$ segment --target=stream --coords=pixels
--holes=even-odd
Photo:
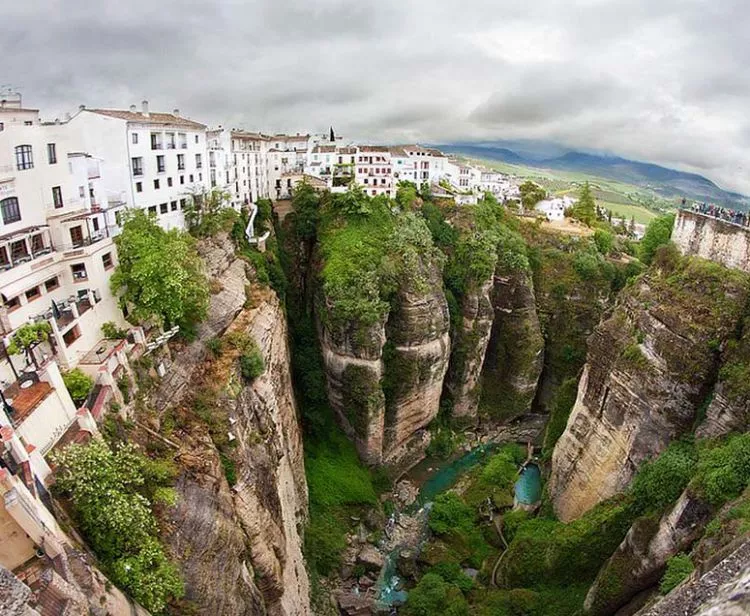
[[[396,614],[396,607],[404,603],[408,594],[403,588],[403,581],[397,571],[397,560],[402,549],[406,548],[419,550],[429,535],[427,523],[432,502],[437,495],[453,487],[466,472],[487,461],[488,457],[502,444],[496,443],[486,443],[450,460],[425,459],[403,477],[419,487],[418,495],[414,503],[392,514],[387,522],[385,536],[379,547],[387,554],[376,585],[377,591],[376,607],[380,613]],[[519,503],[525,505],[537,502],[541,494],[541,479],[539,466],[533,461],[524,464],[519,470],[519,477],[514,490]]]

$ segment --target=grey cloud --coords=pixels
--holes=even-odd
[[[376,3],[354,3],[347,0],[217,0],[132,0],[128,2],[76,0],[23,0],[5,8],[0,50],[3,64],[0,81],[22,88],[27,103],[41,108],[49,118],[74,110],[78,104],[125,107],[146,97],[156,109],[181,108],[184,113],[208,123],[271,130],[319,130],[333,124],[341,135],[373,141],[524,138],[553,140],[571,147],[597,149],[702,172],[726,187],[750,193],[750,177],[740,171],[750,168],[750,125],[745,119],[750,93],[746,0],[510,0],[500,3],[493,0],[381,0]]]

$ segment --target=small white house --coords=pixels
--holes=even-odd
[[[548,221],[561,221],[564,219],[566,210],[573,206],[576,200],[566,195],[561,198],[546,199],[541,201],[536,204],[535,209],[545,215]]]

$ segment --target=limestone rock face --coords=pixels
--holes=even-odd
[[[493,287],[493,279],[489,278],[481,287],[467,291],[461,303],[462,318],[458,329],[454,334],[455,338],[452,350],[450,368],[445,381],[453,401],[453,415],[458,418],[476,418],[478,411],[480,378],[492,329],[494,313],[490,292]]]
[[[495,274],[491,300],[494,313],[491,335],[484,363],[482,379],[482,405],[491,415],[508,419],[528,411],[535,396],[543,365],[544,342],[537,313],[533,283],[529,272],[522,271],[505,275]]]
[[[308,580],[302,554],[301,530],[307,517],[307,495],[301,434],[292,390],[286,319],[276,296],[268,290],[258,290],[251,308],[245,308],[247,278],[244,262],[227,257],[207,262],[222,283],[222,291],[212,296],[209,317],[199,331],[198,339],[177,356],[152,399],[158,410],[182,404],[203,376],[206,340],[227,330],[253,337],[264,360],[265,372],[248,383],[241,378],[236,362],[229,364],[210,412],[228,416],[229,440],[234,441],[235,485],[229,487],[219,452],[205,425],[193,424],[171,437],[181,445],[176,459],[181,471],[177,484],[178,501],[169,513],[167,543],[181,567],[186,587],[186,600],[196,605],[200,612],[225,616],[266,614],[276,616],[309,615]]]
[[[744,278],[698,260],[687,260],[675,271],[650,273],[624,292],[612,316],[599,325],[590,338],[587,362],[580,381],[577,399],[564,432],[554,450],[548,491],[561,521],[571,521],[599,502],[623,490],[641,464],[659,454],[675,438],[691,430],[698,410],[710,393],[718,368],[718,357],[712,350],[726,343],[734,332],[745,305],[746,295]]]
[[[683,254],[699,256],[722,264],[728,267],[740,269],[750,274],[750,232],[745,228],[693,212],[680,211],[675,222],[672,239]]]
[[[673,616],[677,614],[688,616],[746,616],[750,611],[750,541],[745,541],[743,544],[697,579],[689,579],[653,605],[644,608],[635,616]]]
[[[352,321],[342,322],[331,317],[333,310],[324,297],[319,303],[324,313],[318,321],[329,399],[344,429],[354,441],[363,460],[369,464],[409,465],[419,460],[427,443],[422,431],[438,413],[441,392],[450,354],[449,317],[447,304],[442,288],[441,271],[437,264],[423,261],[398,287],[391,312],[374,324],[364,324]]]
[[[650,518],[640,518],[636,520],[618,549],[602,568],[586,597],[585,608],[591,616],[605,616],[613,613],[639,592],[656,584],[663,574],[668,559],[689,547],[694,540],[699,537],[712,515],[714,508],[686,490],[672,508],[658,522]]]

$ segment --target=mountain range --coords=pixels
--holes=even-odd
[[[508,164],[547,170],[573,172],[618,181],[652,190],[660,196],[667,198],[684,197],[690,200],[710,202],[730,207],[739,207],[743,209],[750,207],[750,198],[741,194],[725,190],[701,175],[676,170],[654,164],[625,159],[621,157],[576,151],[567,151],[560,155],[545,158],[544,153],[554,151],[554,147],[526,147],[524,152],[519,142],[491,142],[487,143],[453,143],[435,146],[446,152],[501,162]],[[519,144],[518,149],[507,147],[508,143]]]

